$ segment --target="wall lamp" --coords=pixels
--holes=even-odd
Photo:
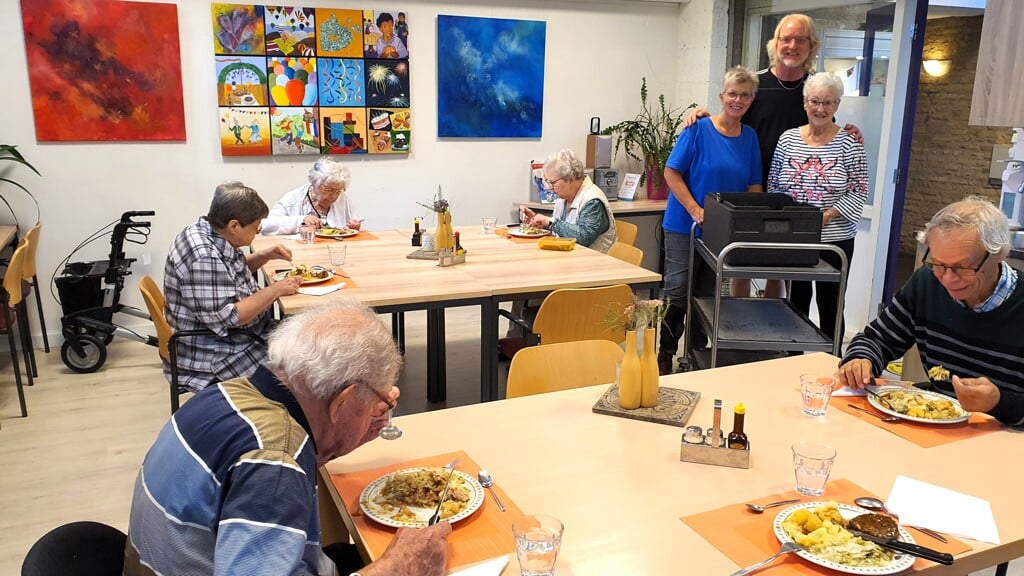
[[[932,77],[938,78],[944,76],[949,72],[951,65],[951,60],[945,60],[929,59],[922,62],[925,73]]]

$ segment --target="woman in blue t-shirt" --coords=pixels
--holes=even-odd
[[[690,231],[692,223],[703,224],[705,198],[707,194],[719,192],[761,192],[761,160],[757,137],[753,129],[740,123],[754,98],[758,83],[756,74],[740,66],[728,70],[724,77],[723,90],[719,95],[723,110],[718,114],[701,119],[681,133],[666,164],[664,175],[671,190],[663,222],[665,251],[665,263],[663,279],[665,296],[670,299],[670,306],[662,325],[658,360],[660,373],[667,374],[673,372],[673,359],[677,351],[685,320]],[[694,325],[692,349],[706,346],[706,335]],[[699,275],[700,266],[695,271],[695,280],[699,286],[712,280],[708,274]]]

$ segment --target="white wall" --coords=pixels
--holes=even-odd
[[[354,176],[350,190],[370,230],[408,226],[422,211],[414,202],[429,199],[440,183],[453,205],[456,222],[475,223],[484,215],[505,214],[513,202],[527,197],[527,162],[566,146],[583,153],[590,116],[600,116],[605,126],[634,115],[638,109],[640,77],[646,76],[652,94],[675,94],[683,104],[707,97],[707,77],[700,69],[710,60],[711,15],[704,0],[683,6],[643,2],[550,2],[523,0],[512,6],[485,1],[389,3],[312,0],[305,5],[320,7],[403,8],[409,13],[413,124],[412,153],[408,156],[346,158]],[[150,209],[157,211],[149,243],[145,247],[127,245],[128,256],[149,256],[150,264],[135,263],[134,275],[152,274],[160,282],[166,250],[177,231],[205,212],[213,189],[220,182],[237,178],[259,190],[270,205],[288,190],[305,181],[310,157],[222,158],[219,147],[209,0],[177,0],[187,137],[186,143],[35,143],[19,2],[0,2],[0,53],[5,54],[0,114],[0,143],[14,144],[41,171],[42,179],[20,168],[11,174],[30,188],[41,203],[43,228],[38,264],[44,287],[61,260],[83,239],[127,210]],[[547,25],[543,138],[516,140],[437,140],[436,135],[436,14],[545,20]],[[20,191],[4,185],[0,191],[15,208],[23,229],[35,221],[35,208]],[[74,256],[74,261],[104,258],[108,249],[105,238]],[[48,332],[59,330],[59,309],[46,293]],[[681,89],[677,70],[685,69],[682,57],[699,66]],[[130,278],[123,302],[141,307],[134,279]],[[679,31],[686,31],[686,50],[680,50]],[[0,222],[11,221],[0,206]]]

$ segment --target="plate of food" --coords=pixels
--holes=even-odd
[[[508,231],[509,236],[524,238],[538,238],[550,235],[550,231],[546,229],[529,226],[524,224],[523,226],[509,228]]]
[[[331,279],[335,275],[334,271],[321,266],[307,266],[304,264],[299,264],[288,270],[281,270],[276,272],[274,276],[274,280],[281,280],[288,277],[301,276],[303,280],[302,285],[318,284]]]
[[[424,527],[434,513],[448,477],[448,471],[443,467],[419,467],[400,470],[381,477],[369,484],[360,495],[360,507],[366,516],[384,525],[395,527]],[[471,515],[483,504],[484,491],[477,479],[459,470],[454,470],[447,496],[441,507],[441,519],[454,523]]]
[[[956,399],[934,391],[898,386],[880,386],[875,389],[877,396],[871,394],[866,398],[870,404],[881,412],[910,421],[929,424],[953,424],[963,422],[969,419],[970,413],[964,410]]]
[[[317,237],[328,238],[345,238],[357,235],[361,231],[348,228],[323,227],[316,230],[315,234]]]
[[[883,575],[896,574],[910,568],[917,559],[913,556],[893,551],[853,535],[845,528],[851,519],[870,512],[856,506],[819,501],[797,504],[786,508],[777,515],[773,524],[773,530],[780,543],[794,542],[803,547],[794,553],[815,564],[843,573],[863,575]],[[912,537],[903,527],[897,527],[900,541],[915,543]]]

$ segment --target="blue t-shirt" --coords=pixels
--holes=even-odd
[[[665,166],[680,172],[695,201],[703,207],[705,198],[709,193],[726,192],[747,192],[749,185],[761,185],[762,175],[760,149],[755,131],[748,126],[742,125],[741,135],[734,137],[725,136],[716,129],[710,117],[700,119],[692,126],[682,131]],[[670,193],[663,222],[664,230],[688,235],[694,220],[674,195]]]

